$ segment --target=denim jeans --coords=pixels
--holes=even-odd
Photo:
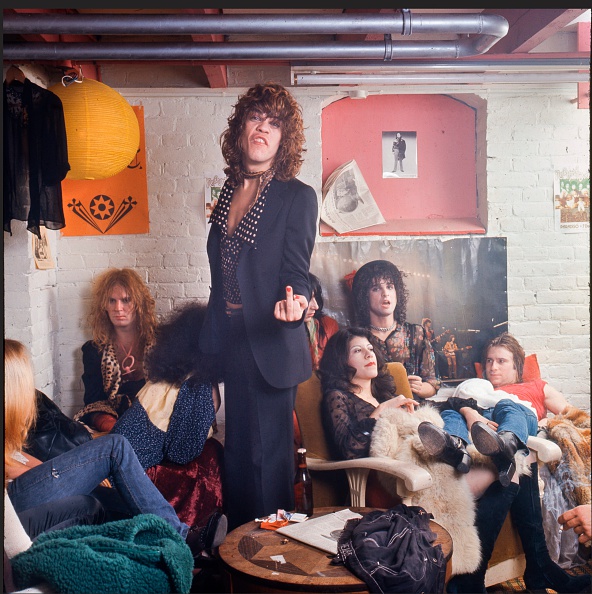
[[[525,447],[529,436],[536,436],[538,428],[538,421],[535,414],[522,405],[509,399],[502,399],[494,407],[486,409],[482,413],[484,417],[499,424],[497,431],[509,431],[515,434]],[[471,441],[466,421],[461,413],[454,410],[446,410],[441,413],[441,416],[444,421],[444,428],[449,434],[462,438],[467,444]]]
[[[151,513],[162,517],[185,539],[189,527],[180,521],[173,508],[166,500],[144,472],[133,449],[125,437],[109,434],[92,440],[27,471],[8,484],[7,490],[16,512],[19,513],[27,509],[75,495],[89,495],[104,479],[109,478],[128,508],[131,515]]]
[[[33,540],[42,533],[58,530],[77,525],[101,524],[105,521],[106,515],[101,503],[94,497],[89,495],[77,495],[33,507],[18,513],[19,519],[29,537]]]

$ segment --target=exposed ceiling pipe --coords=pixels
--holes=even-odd
[[[507,20],[498,15],[420,15],[415,17],[405,10],[397,14],[282,15],[117,15],[11,14],[4,17],[3,34],[89,34],[96,35],[119,34],[134,35],[195,34],[247,34],[270,35],[295,34],[384,34],[385,41],[300,43],[265,42],[261,43],[109,43],[5,43],[2,56],[6,60],[204,60],[305,60],[358,59],[452,59],[483,54],[508,32]],[[418,33],[454,34],[462,37],[447,41],[392,41],[391,34],[407,36]]]
[[[451,59],[466,56],[468,50],[458,41],[420,42],[405,42],[370,41],[366,42],[324,42],[308,43],[286,42],[188,43],[181,42],[157,43],[114,43],[110,42],[92,43],[5,43],[3,49],[3,60],[20,60],[196,60],[203,61],[254,60],[327,60],[352,59],[382,60],[409,59]]]
[[[217,34],[228,35],[250,34],[267,35],[292,34],[382,34],[409,35],[417,33],[427,33],[476,34],[499,39],[507,34],[508,26],[506,19],[497,15],[467,14],[461,15],[453,14],[413,15],[409,10],[401,13],[385,14],[322,14],[304,15],[300,14],[284,15],[263,14],[235,15],[201,15],[181,14],[141,15],[127,14],[62,14],[42,13],[26,14],[20,13],[3,15],[3,34],[76,34],[99,35],[175,35]]]

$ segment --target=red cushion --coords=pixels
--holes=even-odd
[[[146,473],[168,502],[172,505],[180,520],[190,526],[203,526],[205,521],[213,511],[223,511],[222,486],[224,447],[215,437],[207,439],[200,455],[186,465],[181,465],[166,461],[147,469]]]
[[[541,378],[540,374],[540,370],[538,362],[537,356],[534,352],[533,354],[526,356],[525,359],[523,374],[523,381],[530,381]],[[475,362],[474,364],[477,377],[482,378],[483,376],[481,363]]]

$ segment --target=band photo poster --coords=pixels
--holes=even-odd
[[[323,312],[335,319],[341,327],[356,325],[351,293],[351,284],[355,271],[371,260],[386,260],[395,264],[403,274],[408,296],[406,321],[424,326],[429,335],[436,357],[437,372],[442,380],[454,384],[464,379],[476,377],[475,362],[480,362],[484,345],[492,338],[508,330],[507,267],[506,238],[486,238],[422,239],[342,242],[317,242],[312,256],[310,269],[321,281],[324,303]]]

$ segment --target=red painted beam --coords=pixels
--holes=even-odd
[[[590,55],[592,45],[591,38],[591,22],[579,22],[577,25],[577,43],[578,51],[584,52]],[[590,82],[583,83],[578,83],[578,109],[590,109]]]
[[[226,66],[214,66],[210,64],[203,65],[204,72],[208,80],[210,88],[227,88],[228,86],[227,70]]]
[[[228,88],[228,83],[227,72],[226,65],[219,65],[208,63],[203,66],[204,72],[208,80],[210,88]],[[224,43],[224,35],[218,34],[214,35],[192,35],[191,38],[193,42],[201,42]],[[184,13],[193,14],[222,14],[222,9],[187,9],[183,10]]]

